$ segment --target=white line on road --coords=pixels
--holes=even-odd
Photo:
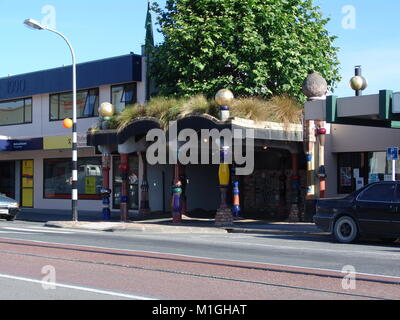
[[[35,233],[28,232],[12,231],[0,231],[0,234],[21,234],[28,235],[32,235]]]
[[[53,285],[57,287],[83,291],[99,294],[100,294],[119,297],[124,298],[139,300],[157,300],[155,299],[137,295],[133,295],[127,294],[111,291],[102,290],[90,288],[78,286],[62,284],[58,283],[53,283],[50,285]],[[49,282],[32,279],[28,278],[9,275],[4,274],[0,274],[0,278],[15,280],[28,282],[35,283],[43,285],[49,285]]]
[[[3,229],[15,231],[29,232],[40,233],[49,233],[66,234],[72,234],[76,232],[66,231],[59,231],[40,229],[41,230],[36,229],[22,228],[4,227]]]

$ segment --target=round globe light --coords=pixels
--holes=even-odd
[[[62,122],[64,128],[67,129],[73,128],[72,127],[73,125],[73,121],[69,118],[67,118],[63,120],[63,124]]]
[[[102,103],[99,108],[99,115],[103,117],[111,117],[113,116],[115,112],[115,108],[114,107],[111,103],[105,102],[106,103]]]
[[[229,106],[232,102],[234,98],[234,96],[232,92],[228,89],[222,89],[218,91],[215,97],[215,99],[216,103],[220,106]]]

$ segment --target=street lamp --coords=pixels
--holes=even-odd
[[[68,46],[70,50],[72,58],[73,84],[73,112],[72,139],[72,190],[71,194],[72,200],[72,217],[73,221],[78,221],[78,209],[77,211],[78,195],[77,182],[78,178],[77,163],[77,110],[76,101],[77,97],[76,78],[76,60],[74,51],[71,44],[67,38],[62,34],[56,30],[42,25],[34,19],[26,19],[24,22],[25,25],[30,28],[36,30],[47,30],[52,32],[58,35],[64,39]]]

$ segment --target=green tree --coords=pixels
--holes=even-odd
[[[268,97],[272,95],[287,94],[302,99],[301,86],[309,70],[319,71],[325,78],[332,90],[339,79],[337,50],[333,45],[335,37],[330,35],[325,27],[329,20],[323,17],[319,7],[313,5],[313,0],[167,0],[164,10],[154,3],[152,9],[156,12],[159,30],[164,35],[164,42],[154,48],[151,70],[151,74],[156,80],[161,95],[169,95],[186,96],[201,93],[211,97],[220,89],[225,87],[231,89],[236,96],[261,96]]]

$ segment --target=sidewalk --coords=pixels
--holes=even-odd
[[[134,215],[130,217],[130,222],[120,222],[118,213],[113,213],[111,221],[101,221],[102,218],[99,212],[79,212],[79,222],[75,222],[71,221],[71,213],[67,210],[50,210],[24,209],[18,217],[18,220],[44,222],[46,226],[60,228],[68,228],[116,232],[123,231],[153,233],[245,233],[274,234],[300,236],[310,236],[327,235],[312,223],[298,222],[277,222],[255,219],[247,219],[235,220],[231,226],[216,227],[214,219],[207,217],[191,217],[184,215],[182,217],[182,222],[178,224],[174,224],[171,217],[167,214],[155,214],[142,218]]]

